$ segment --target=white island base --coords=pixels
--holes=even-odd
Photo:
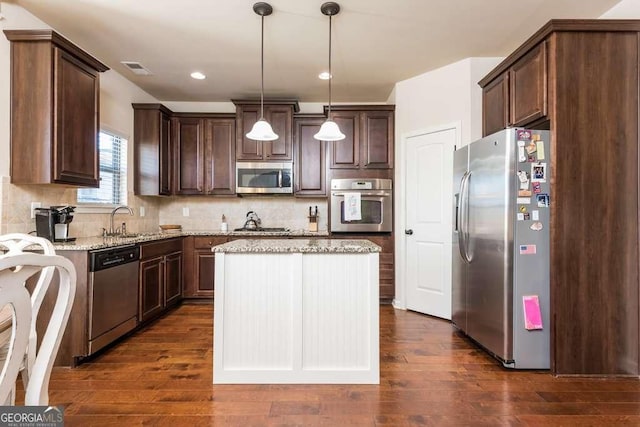
[[[366,240],[239,240],[215,247],[214,365],[213,382],[217,384],[298,383],[325,384],[379,384],[379,279],[378,267],[379,247]]]

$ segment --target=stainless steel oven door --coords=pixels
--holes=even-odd
[[[344,191],[332,191],[331,196],[331,232],[392,232],[392,193],[389,191],[359,191],[361,198],[361,220],[347,221],[344,220]]]

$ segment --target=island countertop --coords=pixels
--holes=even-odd
[[[325,239],[240,239],[212,247],[212,252],[221,253],[372,253],[381,252],[381,247],[367,240]]]

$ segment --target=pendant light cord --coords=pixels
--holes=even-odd
[[[332,50],[332,17],[333,16],[329,15],[329,24],[330,22],[329,29],[329,102],[327,119],[330,120],[331,108],[332,86],[332,63],[331,59],[332,55],[331,56]]]
[[[261,20],[261,114],[260,118],[264,120],[263,102],[264,104],[264,15],[262,15]]]

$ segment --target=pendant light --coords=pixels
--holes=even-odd
[[[314,134],[315,139],[326,141],[337,141],[342,140],[346,137],[340,130],[337,124],[331,120],[331,90],[332,84],[331,55],[331,48],[332,44],[331,40],[332,26],[332,16],[337,15],[340,10],[340,6],[334,2],[327,2],[322,4],[320,10],[325,16],[329,16],[329,72],[328,70],[329,78],[328,77],[329,85],[329,99],[327,119],[322,125],[318,133]]]
[[[264,17],[272,14],[273,11],[272,6],[265,2],[258,2],[253,5],[253,9],[255,13],[261,16],[261,93],[260,114],[260,118],[253,126],[250,132],[246,134],[246,137],[253,140],[262,141],[272,141],[278,139],[279,135],[275,134],[271,126],[264,118]]]

